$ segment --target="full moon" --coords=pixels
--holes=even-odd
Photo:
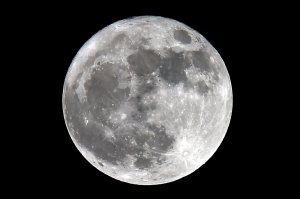
[[[214,154],[221,143],[229,126],[232,110],[232,89],[229,74],[221,57],[214,47],[199,33],[183,23],[167,18],[152,16],[143,16],[118,21],[106,27],[98,32],[83,45],[71,63],[64,82],[62,100],[63,112],[66,125],[71,138],[79,151],[92,165],[105,174],[115,179],[132,184],[143,185],[154,185],[168,183],[183,178],[198,169]]]

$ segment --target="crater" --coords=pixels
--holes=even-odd
[[[176,40],[184,44],[188,44],[191,43],[191,38],[188,33],[187,31],[183,30],[175,30],[173,34],[175,40]]]
[[[98,160],[98,165],[102,167],[105,166],[99,161]]]

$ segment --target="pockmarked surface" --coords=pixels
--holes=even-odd
[[[229,75],[225,65],[217,51],[213,47],[204,37],[194,30],[178,21],[162,17],[144,16],[119,21],[108,26],[94,35],[79,51],[71,64],[64,83],[62,103],[65,121],[70,135],[77,148],[89,162],[99,170],[116,179],[133,184],[146,185],[161,184],[171,182],[181,178],[193,172],[206,162],[215,152],[225,136],[230,120],[232,109],[232,90]]]

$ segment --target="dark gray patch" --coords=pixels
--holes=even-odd
[[[173,34],[174,38],[175,39],[179,41],[184,44],[188,44],[191,43],[191,38],[188,33],[187,31],[183,30],[175,30]]]
[[[148,108],[140,102],[137,102],[135,106],[135,108],[133,112],[131,114],[132,119],[138,122],[141,122],[146,120],[147,116],[147,114]],[[141,98],[139,97],[141,96],[137,96],[137,99]]]
[[[133,128],[121,128],[123,129],[118,129],[115,133],[116,139],[113,143],[104,138],[102,133],[100,133],[99,137],[101,138],[97,139],[97,136],[93,136],[93,140],[90,140],[89,143],[93,142],[95,143],[91,143],[95,146],[92,150],[96,156],[102,159],[107,161],[112,164],[116,165],[123,161],[127,156],[127,155],[131,155],[140,154],[144,152],[144,150],[142,147],[148,138],[147,137],[143,137],[143,138],[138,134],[137,129]],[[138,146],[134,146],[131,141],[133,138],[136,142]]]
[[[145,121],[147,117],[147,113],[148,111],[156,109],[156,104],[154,103],[148,104],[144,104],[142,100],[143,96],[142,94],[138,94],[138,95],[130,99],[131,103],[134,105],[134,109],[131,114],[132,119],[136,121],[141,122]]]
[[[159,136],[160,135],[154,136],[149,134],[145,134],[136,128],[134,127],[130,127],[124,128],[118,130],[115,134],[117,136],[115,144],[119,149],[115,155],[120,161],[128,155],[134,155],[137,159],[134,164],[137,168],[142,169],[150,168],[152,164],[151,160],[156,160],[156,162],[162,164],[166,159],[162,157],[160,153],[153,152],[152,151],[150,155],[151,159],[146,158],[141,156],[146,152],[145,146],[146,142],[150,148],[154,147],[161,152],[162,152],[168,148],[167,145],[170,145],[170,142],[166,141],[163,135]],[[153,130],[155,130],[157,134],[163,134],[163,131],[165,131],[164,127],[158,127],[153,125]],[[134,140],[135,144],[132,143],[132,140]]]
[[[150,147],[154,147],[158,150],[164,152],[165,152],[171,147],[175,140],[175,139],[167,134],[166,131],[165,127],[162,124],[161,126],[153,124],[148,124],[148,126],[149,130],[150,130],[156,134],[146,143],[148,143]]]
[[[102,66],[103,70],[93,71],[91,78],[84,85],[87,91],[87,95],[88,103],[81,104],[78,97],[74,91],[75,87],[66,87],[64,94],[64,100],[66,107],[66,122],[68,126],[72,125],[76,133],[72,135],[76,140],[79,143],[88,150],[92,152],[96,157],[114,165],[120,164],[128,154],[131,155],[141,154],[145,152],[143,146],[150,138],[150,136],[142,134],[137,128],[131,127],[133,128],[124,127],[120,129],[118,127],[112,128],[105,120],[107,116],[113,109],[109,106],[113,101],[109,92],[110,91],[117,87],[116,79],[110,64]],[[100,124],[92,121],[86,125],[83,121],[82,115],[86,115],[89,111],[92,113],[95,121],[108,125],[113,130],[116,137],[115,141],[107,139],[104,130]],[[145,114],[148,108],[147,106],[143,105],[142,100],[137,97],[136,102],[138,102],[137,111],[141,116],[141,118],[145,118]],[[138,167],[143,168],[151,164],[146,164],[146,160],[141,159],[136,162]],[[123,101],[124,101],[125,92],[121,95],[116,94],[114,97]],[[141,88],[143,92],[148,92],[152,89],[147,86]],[[132,138],[137,143],[137,147],[132,144]],[[98,164],[102,167],[101,163]],[[94,109],[93,107],[99,107]]]
[[[139,130],[136,126],[132,125],[128,125],[128,126],[117,129],[115,134],[116,136],[117,142],[120,142],[120,145],[125,145],[123,146],[130,145],[131,145],[131,139],[132,139],[136,140],[137,144],[138,145],[142,146],[146,141],[149,138],[145,137],[141,137]],[[141,142],[137,142],[137,138],[139,138]]]
[[[154,79],[152,82],[151,78],[148,78],[144,80],[143,79],[141,84],[138,88],[138,94],[134,97],[130,99],[135,108],[131,115],[134,120],[140,122],[145,121],[147,116],[147,112],[156,108],[156,104],[154,103],[148,104],[144,104],[142,98],[143,100],[144,95],[149,93],[153,91],[153,90],[157,88],[157,86],[154,82]],[[147,84],[147,80],[150,80],[149,84],[148,82]]]
[[[171,84],[177,84],[180,82],[186,82],[187,78],[184,70],[189,67],[189,63],[188,59],[185,59],[182,53],[177,53],[172,51],[168,51],[169,54],[167,58],[163,59],[162,63],[162,67],[160,69],[160,74],[162,78],[166,81]]]
[[[151,159],[148,159],[144,157],[137,157],[137,159],[134,163],[135,167],[141,169],[143,169],[150,168],[152,164]]]
[[[151,161],[147,159],[140,156],[141,155],[145,152],[144,144],[149,140],[149,136],[144,134],[141,134],[138,129],[134,128],[123,128],[115,135],[117,135],[117,139],[115,143],[115,144],[119,149],[115,155],[120,161],[120,162],[128,155],[132,155],[136,157],[137,157],[137,161],[134,163],[136,167],[142,169],[149,168],[151,165]],[[132,140],[134,140],[136,144],[132,144]]]
[[[157,69],[160,64],[161,61],[160,56],[153,51],[140,48],[137,53],[131,55],[127,57],[127,60],[130,65],[131,70],[132,70],[139,76],[145,76],[153,72]]]
[[[136,141],[136,137],[138,136],[134,133],[132,135],[131,129],[122,129],[121,132],[123,131],[123,134],[118,134],[115,142],[115,146],[116,144],[118,148],[119,149],[116,155],[117,156],[118,156],[120,160],[126,157],[126,155],[133,155],[141,153],[144,151],[141,144]],[[133,145],[131,141],[134,140],[137,142],[137,146]]]
[[[200,51],[196,51],[192,52],[192,61],[194,66],[198,68],[202,71],[209,72],[212,70],[212,62],[211,64],[209,53],[205,51],[201,50]]]
[[[204,81],[201,81],[197,83],[196,86],[198,93],[203,94],[209,93],[208,92],[210,89]]]
[[[125,100],[129,96],[129,92],[130,92],[129,88],[121,89],[118,88],[118,79],[113,69],[114,65],[109,63],[105,63],[100,66],[101,70],[94,69],[91,75],[91,79],[86,81],[84,85],[87,92],[86,94],[88,103],[90,106],[94,106],[92,113],[93,115],[97,115],[103,112],[102,108],[107,108],[105,109],[113,110],[117,108],[120,102]],[[115,90],[118,92],[113,92]]]
[[[115,165],[125,157],[126,153],[123,151],[124,147],[116,145],[116,144],[106,138],[104,130],[100,124],[92,121],[85,125],[82,118],[83,113],[91,112],[95,121],[105,124],[106,118],[113,109],[110,104],[114,103],[117,105],[116,99],[122,101],[129,92],[128,90],[119,91],[112,96],[111,93],[117,86],[117,81],[112,69],[112,65],[102,65],[103,70],[93,71],[91,78],[84,85],[87,91],[87,97],[88,103],[81,104],[73,89],[66,90],[64,99],[65,101],[67,113],[66,118],[67,124],[71,123],[76,133],[73,135],[76,140],[95,155],[96,157]]]
[[[184,88],[187,89],[193,89],[199,93],[200,95],[204,95],[208,93],[211,88],[207,86],[207,85],[204,81],[200,81],[195,83],[192,83],[188,81],[185,85],[184,83]]]
[[[148,78],[144,80],[138,88],[138,92],[141,96],[142,95],[152,92],[156,87],[157,89],[157,84],[156,86],[155,81],[150,78]],[[149,81],[149,82],[146,81],[150,80]]]
[[[198,51],[193,51],[192,54],[192,61],[194,66],[200,69],[201,72],[204,72],[211,73],[214,80],[217,81],[219,80],[218,73],[217,69],[216,68],[212,62],[211,63],[209,52],[202,50]]]
[[[112,143],[107,140],[104,136],[104,132],[102,128],[100,128],[94,123],[89,123],[89,125],[85,126],[82,122],[80,107],[80,103],[76,98],[72,98],[72,103],[67,103],[68,108],[72,112],[68,113],[73,117],[68,117],[68,122],[71,122],[76,133],[73,135],[76,140],[83,146],[90,151],[98,158],[102,159],[109,162],[113,164],[116,164],[118,159],[114,156],[115,152],[117,151],[117,147]]]
[[[83,146],[88,150],[92,152],[96,157],[111,164],[115,165],[122,164],[123,160],[129,155],[133,155],[142,154],[145,152],[144,144],[149,142],[149,146],[152,143],[156,144],[160,140],[159,136],[155,136],[155,137],[141,133],[139,129],[133,126],[129,126],[118,128],[114,130],[114,134],[116,137],[116,141],[111,141],[107,139],[104,135],[105,135],[104,129],[100,126],[93,122],[84,125],[80,116],[82,112],[83,107],[78,98],[71,92],[65,91],[65,103],[69,111],[65,118],[68,123],[72,123],[74,129],[77,133],[74,134],[75,139]],[[135,164],[137,168],[143,169],[151,167],[151,161],[144,158],[138,158]],[[152,153],[150,157],[157,159],[157,161],[161,160],[160,154],[156,153]],[[151,128],[158,133],[164,130],[162,129],[164,128],[155,127]],[[132,143],[132,139],[135,141],[136,145]],[[98,164],[102,167],[101,163]]]
[[[86,127],[85,126],[85,130],[80,132],[79,137],[79,143],[80,143],[85,146],[88,150],[92,151],[96,157],[104,160],[107,161],[112,164],[116,164],[120,157],[116,156],[116,154],[118,151],[118,146],[111,142],[105,138],[103,129],[95,125],[90,125]]]
[[[134,137],[135,135],[135,140],[137,144],[137,146],[141,147],[142,148],[145,143],[150,139],[150,136],[146,134],[139,132],[139,134],[135,134]]]

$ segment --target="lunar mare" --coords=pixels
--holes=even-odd
[[[145,16],[118,21],[101,30],[85,43],[73,60],[70,66],[64,83],[62,103],[65,122],[72,140],[78,149],[91,164],[104,173],[120,181],[142,185],[152,185],[166,183],[174,181],[192,173],[207,161],[219,147],[226,133],[230,120],[232,109],[232,90],[229,75],[225,65],[219,54],[205,38],[193,29],[177,21],[163,17]]]

